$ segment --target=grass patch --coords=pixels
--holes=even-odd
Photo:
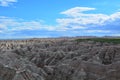
[[[89,38],[87,39],[77,39],[74,41],[80,42],[91,41],[104,43],[109,43],[120,44],[120,38]]]

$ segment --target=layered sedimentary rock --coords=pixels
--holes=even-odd
[[[19,40],[4,40],[0,41],[0,80],[120,80],[120,44],[106,43],[97,42],[89,41],[76,42],[74,39],[61,39],[57,38],[59,39],[39,39]]]

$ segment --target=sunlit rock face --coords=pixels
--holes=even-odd
[[[4,40],[0,41],[0,80],[120,80],[120,44],[106,43],[97,42],[91,41],[84,41],[78,42],[73,38],[59,38],[55,39],[39,39],[19,40]]]

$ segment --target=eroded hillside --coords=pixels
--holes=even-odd
[[[89,40],[81,39],[83,40],[71,38],[66,39],[62,38],[57,38],[55,39],[39,39],[19,40],[1,40],[0,43],[0,80],[120,80],[120,44],[118,39],[117,42],[118,43],[114,43],[115,40],[109,41],[111,42],[105,41],[94,40],[88,39]]]

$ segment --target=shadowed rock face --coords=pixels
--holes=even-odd
[[[13,69],[7,68],[9,67],[4,67],[1,63],[0,66],[0,80],[12,80],[14,78],[15,74],[15,70]]]
[[[88,41],[77,42],[73,39],[64,39],[60,38],[58,39],[41,39],[21,40],[16,40],[0,41],[0,80],[120,80],[120,44],[104,43]]]

